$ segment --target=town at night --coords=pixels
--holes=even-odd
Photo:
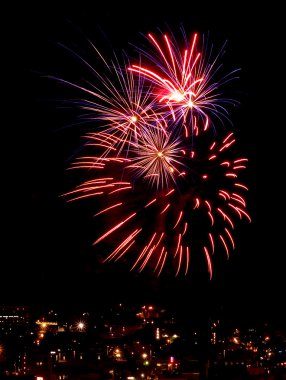
[[[265,323],[256,324],[234,323],[214,316],[204,321],[196,321],[191,318],[187,321],[180,315],[172,310],[154,305],[141,305],[133,306],[121,304],[115,304],[99,308],[79,310],[70,308],[69,310],[22,306],[1,305],[0,326],[1,339],[0,344],[0,379],[76,380],[99,379],[119,380],[184,379],[284,379],[286,375],[286,328]]]

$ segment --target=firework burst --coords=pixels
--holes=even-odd
[[[84,84],[73,82],[57,77],[49,77],[53,79],[68,85],[78,90],[86,96],[76,101],[71,101],[72,104],[84,111],[81,115],[83,122],[95,125],[101,130],[106,139],[106,148],[105,155],[109,154],[111,149],[119,153],[127,147],[131,143],[137,141],[142,129],[154,124],[158,122],[160,115],[154,104],[155,100],[151,96],[151,91],[152,87],[145,85],[145,79],[140,75],[134,76],[133,72],[128,72],[125,68],[130,64],[125,54],[122,55],[122,62],[116,56],[109,64],[95,46],[91,44],[96,57],[100,59],[101,69],[98,70],[88,62],[72,51],[76,56],[91,73],[93,77],[93,82],[85,82]]]
[[[159,39],[149,32],[147,37],[152,46],[144,49],[140,47],[136,48],[141,54],[141,59],[142,63],[132,64],[128,69],[132,72],[136,73],[146,78],[154,87],[154,95],[160,105],[165,112],[167,108],[175,121],[183,122],[186,129],[186,134],[196,133],[198,125],[205,131],[211,126],[214,126],[217,121],[223,122],[225,119],[229,119],[227,106],[237,104],[236,100],[224,98],[221,93],[221,87],[228,82],[235,79],[238,70],[235,70],[223,76],[219,76],[222,66],[219,61],[224,52],[225,43],[216,55],[213,52],[213,48],[209,49],[203,40],[201,52],[198,48],[198,34],[194,34],[192,38],[188,39],[183,30],[184,42],[183,48],[172,35],[171,39],[167,34],[162,34]]]
[[[198,37],[196,33],[181,51],[175,40],[164,35],[163,47],[151,33],[148,37],[156,51],[155,55],[140,48],[141,56],[147,58],[156,69],[141,65],[131,65],[126,56],[121,66],[117,58],[109,64],[92,44],[94,50],[104,64],[106,75],[82,60],[94,74],[95,82],[82,85],[59,79],[84,93],[86,97],[76,104],[86,111],[85,118],[94,125],[94,129],[86,134],[85,154],[75,159],[69,168],[84,170],[87,178],[74,189],[64,194],[67,201],[94,199],[95,214],[100,228],[93,244],[101,252],[105,252],[104,262],[122,259],[129,263],[131,270],[150,268],[159,276],[164,268],[173,271],[176,276],[188,273],[197,257],[204,258],[210,279],[213,273],[214,252],[223,252],[227,258],[235,247],[235,227],[238,220],[244,219],[251,221],[247,211],[245,195],[248,189],[243,182],[243,173],[248,160],[233,153],[236,142],[233,131],[222,137],[217,132],[215,140],[207,131],[216,119],[221,120],[227,116],[226,104],[235,102],[222,98],[218,90],[219,86],[233,78],[234,71],[216,82],[217,62],[221,52],[209,61],[210,55],[205,57],[198,51],[197,44]]]
[[[92,197],[98,199],[94,204],[102,206],[95,215],[109,221],[105,231],[96,238],[94,246],[106,241],[108,247],[112,250],[104,261],[117,260],[124,256],[132,264],[131,268],[141,271],[147,266],[159,275],[164,266],[175,268],[176,276],[181,272],[185,274],[189,271],[192,256],[200,252],[205,258],[210,277],[212,277],[213,265],[212,265],[215,249],[225,252],[227,259],[235,246],[233,234],[237,220],[250,218],[246,210],[245,194],[247,190],[240,177],[247,164],[247,158],[229,158],[229,152],[235,143],[235,139],[232,133],[219,142],[197,144],[197,148],[190,149],[171,135],[162,140],[161,129],[157,129],[155,134],[150,131],[146,138],[146,142],[130,152],[130,157],[114,155],[107,158],[102,155],[82,157],[73,164],[72,168],[93,169],[92,179],[84,182],[71,192],[64,194],[69,201]],[[150,191],[150,176],[152,181],[163,184],[158,191]],[[103,243],[101,249],[107,248]],[[162,156],[158,156],[158,152],[162,152]],[[136,170],[135,177],[132,170]],[[101,139],[100,135],[95,139]]]

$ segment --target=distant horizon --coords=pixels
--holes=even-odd
[[[153,306],[161,310],[165,310],[168,316],[172,316],[183,325],[188,326],[206,326],[212,321],[219,320],[222,325],[224,324],[229,327],[235,326],[243,328],[254,327],[258,328],[267,327],[273,329],[286,331],[286,325],[283,317],[278,318],[259,316],[243,317],[234,313],[225,313],[222,307],[220,312],[213,313],[199,312],[195,313],[186,308],[178,310],[176,307],[162,304],[159,305],[153,302],[147,303],[137,303],[137,304],[125,302],[96,303],[88,302],[90,303],[74,304],[70,303],[66,304],[49,302],[51,303],[42,303],[38,302],[30,303],[0,303],[0,307],[27,307],[30,312],[34,313],[39,317],[43,317],[48,312],[52,310],[66,316],[74,314],[80,314],[84,312],[89,312],[95,314],[100,314],[106,312],[110,312],[111,309],[117,309],[121,304],[123,308],[130,308],[131,310],[139,312],[142,306]]]

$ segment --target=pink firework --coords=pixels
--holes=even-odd
[[[195,133],[199,124],[202,130],[207,130],[210,126],[214,126],[214,122],[221,121],[228,117],[227,105],[236,105],[236,101],[222,97],[220,90],[223,84],[236,78],[235,75],[238,70],[235,70],[219,78],[219,73],[221,66],[219,63],[219,59],[223,52],[224,46],[220,49],[217,55],[213,56],[211,48],[209,53],[208,49],[202,46],[203,51],[199,51],[198,44],[199,37],[197,33],[188,41],[184,34],[185,40],[184,47],[181,47],[173,37],[170,38],[167,34],[161,35],[159,39],[150,33],[147,36],[152,48],[147,49],[137,48],[142,56],[139,64],[133,64],[129,66],[129,71],[136,73],[141,76],[145,77],[154,88],[153,94],[163,110],[170,113],[175,121],[184,122],[186,135]]]

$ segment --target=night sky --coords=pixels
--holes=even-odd
[[[232,319],[285,321],[285,211],[284,197],[285,155],[284,142],[285,108],[283,81],[284,63],[282,56],[284,46],[282,22],[282,10],[271,1],[267,7],[257,6],[249,9],[248,3],[196,2],[189,0],[171,6],[160,2],[132,3],[120,2],[97,5],[97,1],[80,1],[75,6],[61,1],[61,6],[45,1],[36,6],[29,2],[15,8],[11,5],[2,14],[6,25],[3,32],[1,85],[2,93],[2,145],[4,152],[2,160],[2,187],[4,191],[2,198],[2,241],[0,275],[0,303],[91,305],[106,304],[110,302],[127,302],[134,303],[157,302],[197,315],[213,315],[221,313]],[[67,107],[62,100],[75,95],[70,89],[45,77],[49,75],[59,75],[71,80],[85,77],[86,70],[61,44],[68,46],[93,61],[87,38],[109,54],[128,48],[130,43],[141,43],[142,34],[168,28],[178,31],[181,22],[189,34],[195,31],[210,34],[210,39],[219,47],[227,39],[225,62],[228,67],[241,68],[240,79],[234,84],[240,106],[230,114],[242,153],[249,158],[248,173],[248,209],[252,217],[252,223],[239,222],[236,238],[237,249],[232,253],[229,260],[224,260],[215,267],[212,282],[200,270],[194,276],[181,279],[164,275],[158,279],[149,273],[130,273],[128,267],[122,263],[103,265],[98,262],[95,248],[91,246],[96,225],[92,217],[92,202],[66,204],[60,194],[68,190],[74,179],[66,170],[72,157],[81,146],[84,126],[74,125],[79,113]]]

